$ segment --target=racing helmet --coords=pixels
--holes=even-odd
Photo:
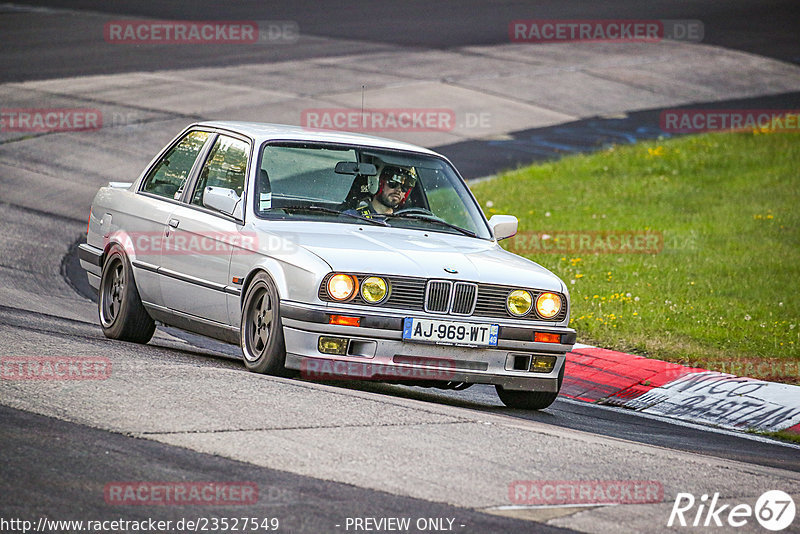
[[[403,167],[392,165],[385,165],[381,172],[379,186],[377,193],[379,196],[387,183],[397,183],[403,186],[404,194],[403,198],[400,203],[401,206],[406,202],[417,182],[417,175],[414,167]]]

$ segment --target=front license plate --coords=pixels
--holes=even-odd
[[[415,342],[421,342],[456,345],[481,346],[497,346],[499,326],[495,324],[478,324],[450,321],[413,318],[404,318],[403,340]]]

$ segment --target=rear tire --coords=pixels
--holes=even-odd
[[[505,390],[502,386],[496,385],[496,390],[500,399],[507,407],[512,408],[530,410],[540,410],[549,407],[557,398],[563,382],[566,360],[562,365],[558,375],[557,383],[558,391],[554,392],[520,391],[513,391]]]
[[[131,265],[122,248],[117,245],[112,245],[108,252],[102,271],[98,302],[98,310],[100,322],[104,335],[108,338],[144,344],[152,338],[155,330],[155,323],[143,306],[134,279]]]
[[[285,343],[280,315],[280,301],[277,290],[272,280],[267,274],[262,272],[256,275],[247,290],[242,311],[240,334],[240,345],[243,353],[245,366],[252,372],[287,377],[292,375],[285,367],[286,352]]]

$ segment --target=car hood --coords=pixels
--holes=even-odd
[[[504,250],[495,242],[464,236],[427,231],[346,224],[325,224],[297,222],[280,229],[271,224],[271,230],[295,245],[312,253],[328,263],[333,271],[462,280],[565,292],[565,288],[558,277],[536,263]]]

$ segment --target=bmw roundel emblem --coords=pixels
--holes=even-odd
[[[451,274],[455,274],[458,273],[457,269],[456,269],[449,267],[444,267],[444,271]]]

